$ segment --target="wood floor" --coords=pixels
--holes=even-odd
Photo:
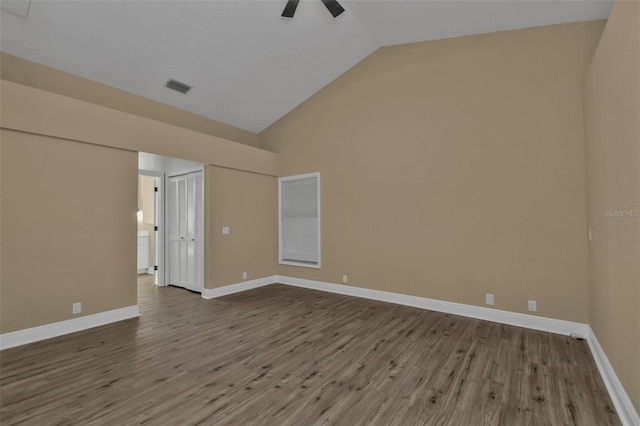
[[[272,285],[215,300],[203,300],[196,294],[176,288],[156,288],[148,281],[139,284],[139,303],[143,317],[1,352],[1,425],[162,425],[457,425],[620,425],[585,342],[561,336],[396,305],[280,285]]]

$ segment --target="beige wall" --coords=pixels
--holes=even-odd
[[[206,254],[207,258],[206,280],[207,288],[215,288],[243,281],[242,273],[247,271],[249,280],[276,274],[277,246],[277,179],[272,176],[243,172],[209,165],[206,169],[206,209],[211,213],[207,215],[208,226]],[[230,233],[223,236],[221,231],[224,226],[230,227]]]
[[[137,156],[135,152],[101,147],[2,129],[0,134],[2,154],[0,171],[1,177],[2,228],[1,251],[2,259],[0,296],[1,302],[0,324],[3,333],[137,304],[135,279],[136,257],[135,232]],[[82,314],[72,316],[73,302],[82,302]]]
[[[263,132],[259,137],[255,134],[2,53],[2,110],[0,191],[0,320],[2,333],[72,318],[71,302],[83,301],[83,315],[135,304],[135,202],[136,150],[206,163],[206,287],[213,288],[240,282],[245,271],[251,279],[277,274],[336,282],[346,273],[352,285],[483,306],[485,292],[496,294],[496,308],[526,313],[526,299],[536,299],[542,316],[590,323],[634,403],[640,409],[640,268],[640,224],[637,217],[605,217],[604,209],[640,210],[640,59],[638,2],[617,2],[586,78],[583,110],[582,85],[604,23],[596,22],[554,26],[415,44],[380,49]],[[322,270],[277,266],[276,173],[287,175],[315,171],[322,172]],[[586,247],[585,198],[594,241]],[[230,235],[221,235],[222,225],[231,227]]]
[[[95,144],[132,150],[244,170],[248,170],[268,174],[275,174],[277,156],[272,152],[238,143],[219,137],[209,135],[79,100],[4,80],[0,80],[1,99],[1,127],[5,128]]]
[[[495,308],[527,313],[527,299],[537,299],[538,315],[586,323],[588,319],[587,265],[582,89],[585,73],[604,25],[603,21],[545,27],[391,47],[378,50],[260,134],[264,147],[279,153],[283,175],[321,171],[322,195],[322,270],[280,266],[278,274],[338,283],[346,273],[351,285],[482,306],[487,292],[495,294]]]
[[[185,128],[253,146],[258,144],[258,136],[254,133],[214,120],[151,100],[93,81],[11,55],[0,51],[0,75],[2,79],[81,100]]]
[[[186,159],[233,169],[241,176],[247,171],[274,175],[277,165],[275,154],[264,150],[30,87],[1,80],[2,167],[0,203],[2,207],[0,263],[2,333],[32,327],[77,317],[71,314],[71,302],[82,301],[84,315],[136,304],[136,227],[138,151]],[[233,241],[217,259],[207,254],[205,269],[215,274],[206,287],[223,285],[243,271],[247,270],[252,278],[259,278],[259,274],[272,275],[275,268],[273,248],[251,258],[257,265],[246,267],[248,249]],[[273,222],[268,229],[247,225],[258,242],[257,247],[275,245],[275,231]],[[276,197],[256,195],[264,204],[254,211],[275,212]],[[224,203],[235,199],[224,190],[225,180],[215,183]],[[247,190],[250,198],[252,188],[230,181],[231,190]],[[41,208],[21,213],[35,199]],[[226,257],[246,260],[243,264],[224,263]],[[252,217],[240,213],[239,228]],[[89,196],[98,192],[104,197],[94,203]],[[215,193],[207,199],[212,206],[218,204]],[[49,216],[48,204],[56,201],[55,208]],[[263,267],[268,258],[272,268]],[[51,184],[62,182],[51,191]],[[63,200],[68,209],[55,200]]]
[[[605,210],[633,210],[637,212],[640,208],[640,2],[619,1],[615,4],[589,70],[585,87],[585,126],[587,167],[588,222],[592,230],[593,240],[589,246],[590,324],[637,410],[640,411],[640,216],[606,216]]]

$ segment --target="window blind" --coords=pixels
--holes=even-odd
[[[298,177],[281,178],[280,183],[280,227],[281,248],[280,260],[285,262],[304,263],[315,265],[319,264],[320,257],[319,236],[319,175],[315,174]]]

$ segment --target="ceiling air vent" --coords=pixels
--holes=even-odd
[[[185,94],[192,88],[188,85],[179,81],[172,79],[171,79],[167,81],[166,86],[168,88],[179,92]]]

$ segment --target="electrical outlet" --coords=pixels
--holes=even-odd
[[[246,280],[248,276],[248,273],[247,272],[243,272],[242,276],[243,280]]]
[[[484,302],[488,305],[494,305],[494,294],[491,294],[487,293],[486,296],[486,302]]]
[[[347,275],[343,275],[342,278],[342,282],[346,284],[348,281],[348,277]]]
[[[224,235],[228,235],[230,232],[230,228],[227,226],[223,227],[222,228],[222,234]]]
[[[532,312],[537,312],[537,304],[535,300],[529,300],[528,303],[528,310]]]
[[[77,303],[73,303],[72,308],[72,312],[73,314],[77,314],[81,313],[81,302],[75,302]]]

